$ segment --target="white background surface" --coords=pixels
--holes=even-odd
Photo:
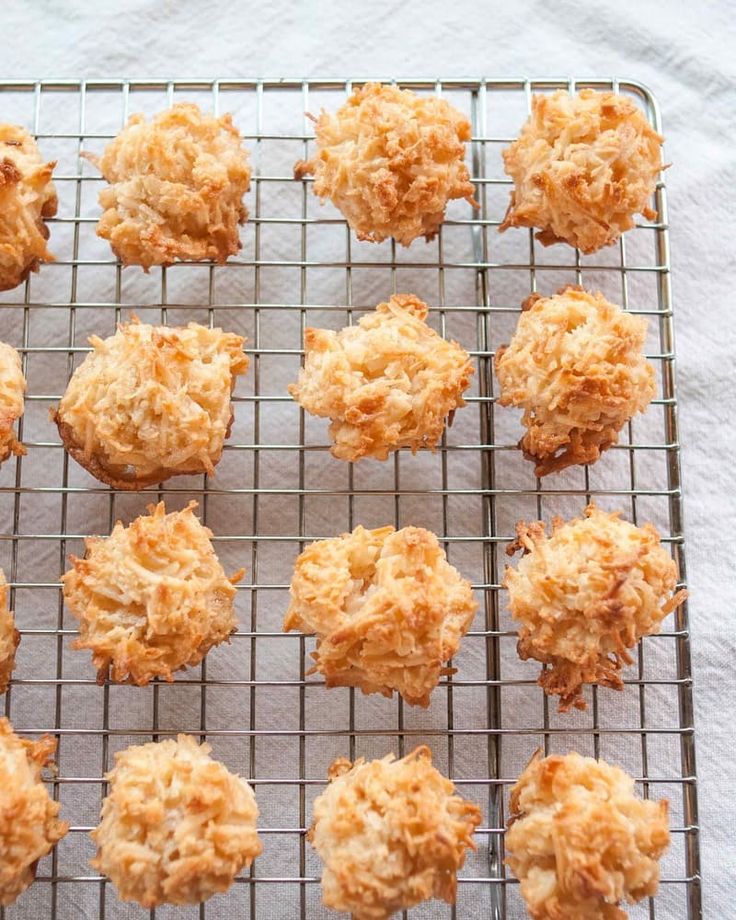
[[[736,591],[734,584],[734,417],[736,413],[736,341],[732,285],[736,167],[735,103],[736,17],[733,3],[657,3],[628,0],[602,2],[473,3],[457,0],[394,4],[344,1],[338,4],[303,4],[272,0],[259,4],[214,2],[210,0],[130,0],[126,4],[72,0],[4,1],[1,16],[5,40],[0,58],[0,77],[101,76],[322,76],[326,77],[455,76],[610,76],[634,78],[648,84],[659,100],[663,114],[667,158],[674,163],[668,178],[684,473],[695,690],[706,916],[731,917],[736,896],[734,732],[733,728]]]

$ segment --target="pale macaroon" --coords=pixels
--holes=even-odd
[[[108,181],[98,196],[103,212],[97,227],[97,235],[109,241],[113,251],[124,265],[141,265],[147,272],[153,265],[167,265],[179,260],[224,262],[240,250],[239,227],[248,217],[243,197],[249,188],[251,173],[248,153],[229,113],[218,117],[203,114],[196,104],[178,103],[147,121],[143,114],[132,115],[123,129],[100,156],[84,153]]]
[[[284,623],[284,631],[298,629],[305,633],[317,633],[314,670],[322,674],[328,686],[355,686],[367,693],[378,693],[390,697],[396,690],[410,705],[429,706],[430,695],[442,677],[454,671],[445,664],[457,652],[478,608],[470,585],[448,561],[436,535],[419,527],[365,529],[360,525],[350,533],[310,544],[296,561],[290,589],[291,601]]]
[[[505,836],[506,863],[519,880],[521,893],[532,920],[627,920],[625,907],[657,894],[660,876],[659,860],[669,845],[668,802],[644,799],[634,794],[634,780],[618,767],[573,752],[563,756],[557,754],[542,758],[537,752],[511,790],[510,815]]]
[[[654,131],[641,110],[632,99],[615,93],[583,89],[574,96],[562,89],[550,95],[532,96],[531,113],[519,136],[503,153],[505,172],[515,181],[508,208],[500,232],[512,227],[538,227],[537,238],[544,246],[563,241],[587,254],[616,243],[622,234],[634,227],[634,216],[640,212],[648,221],[657,218],[651,202],[662,166],[661,145],[664,139]]]
[[[211,543],[212,532],[194,515],[195,501],[177,512],[166,513],[163,501],[125,527],[119,520],[109,537],[86,538],[84,558],[71,557],[71,567],[62,578],[64,599],[79,623],[79,636],[72,645],[76,649],[89,649],[100,681],[107,679],[144,686],[156,677],[171,682],[175,671],[199,664],[211,648],[228,640],[238,624],[235,608],[236,582],[244,575],[242,570],[227,578]]]
[[[436,96],[422,96],[392,85],[369,83],[354,91],[345,104],[334,113],[324,111],[315,119],[315,153],[309,160],[296,162],[295,178],[314,175],[313,192],[323,200],[329,199],[343,215],[359,240],[379,242],[391,237],[405,247],[420,237],[432,240],[444,220],[447,203],[455,199],[463,199],[476,208],[472,184],[465,160],[465,145],[471,138],[471,126],[467,118],[444,99]]]
[[[99,480],[119,489],[137,490],[174,476],[201,473],[214,474],[233,420],[232,392],[238,376],[246,372],[249,361],[243,351],[244,339],[239,335],[189,322],[186,327],[153,326],[134,320],[119,325],[116,333],[105,339],[91,336],[92,351],[76,369],[53,417],[65,448],[76,461]]]
[[[6,692],[15,666],[16,651],[20,642],[20,634],[17,629],[13,612],[8,609],[8,598],[9,590],[4,573],[0,568],[0,695]]]
[[[110,788],[103,802],[100,823],[91,835],[98,848],[92,866],[112,881],[120,898],[148,909],[165,904],[182,905],[202,903],[214,895],[228,890],[241,869],[248,867],[263,850],[257,831],[258,806],[249,783],[212,758],[209,744],[199,745],[193,737],[181,734],[176,738],[129,747],[115,755],[115,767],[105,776]]]
[[[534,659],[546,665],[538,681],[547,694],[559,696],[561,713],[572,707],[587,708],[581,692],[585,684],[596,684],[617,690],[623,689],[622,668],[633,661],[630,652],[644,636],[658,634],[662,621],[686,599],[687,591],[677,590],[678,572],[674,559],[661,544],[659,532],[649,523],[640,527],[620,518],[620,512],[606,513],[590,503],[583,517],[565,521],[555,517],[549,537],[542,522],[517,524],[517,540],[506,549],[509,555],[520,549],[523,555],[515,569],[507,565],[503,584],[507,588],[510,613],[519,626],[518,653],[523,660]]]
[[[17,438],[16,424],[23,414],[25,406],[25,393],[27,385],[23,371],[21,357],[17,350],[7,343],[0,341],[0,464],[12,455],[22,456],[26,450]]]
[[[58,202],[52,176],[56,163],[44,161],[33,136],[21,126],[4,123],[0,125],[0,291],[12,289],[26,279],[29,273],[37,271],[41,263],[54,261],[54,257],[48,248],[49,229],[45,222],[56,215]]]
[[[323,902],[328,908],[352,914],[354,920],[384,920],[396,912],[408,909],[432,898],[439,898],[450,904],[456,903],[457,873],[462,868],[468,851],[477,849],[472,837],[482,818],[479,807],[457,795],[453,784],[432,765],[431,752],[423,745],[398,761],[392,753],[381,759],[366,762],[361,758],[352,763],[345,759],[336,760],[329,769],[329,786],[315,799],[312,826],[307,837],[325,865],[321,881]]]
[[[606,450],[617,443],[622,429],[631,418],[645,410],[655,394],[655,371],[643,354],[647,328],[647,319],[627,312],[606,300],[601,293],[590,293],[579,287],[567,285],[549,298],[534,293],[523,304],[517,327],[509,344],[498,349],[494,367],[500,384],[499,405],[523,409],[522,425],[527,429],[519,444],[526,459],[535,463],[535,475],[544,476],[578,464],[594,464]]]
[[[357,324],[338,331],[310,328],[305,330],[305,359],[296,383],[289,386],[289,393],[310,414],[331,419],[329,433],[333,443],[332,454],[339,459],[355,462],[367,457],[383,461],[394,451],[407,447],[413,453],[422,448],[434,450],[457,409],[465,405],[463,395],[469,386],[474,372],[469,355],[457,342],[444,339],[427,324],[428,306],[413,294],[396,294],[360,319]]]
[[[25,740],[15,733],[8,719],[0,717],[0,855],[0,907],[10,906],[34,880],[38,861],[49,853],[68,831],[69,825],[58,817],[62,805],[50,797],[42,778],[42,769],[50,764],[56,749],[56,741],[46,734],[36,741]]]

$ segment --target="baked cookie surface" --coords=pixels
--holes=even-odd
[[[414,452],[423,447],[433,449],[442,436],[448,416],[464,405],[463,394],[470,384],[473,368],[467,352],[455,342],[445,340],[426,324],[427,305],[411,294],[397,294],[360,319],[358,324],[338,331],[310,328],[305,330],[305,361],[296,384],[289,385],[289,392],[304,409],[314,415],[332,419],[329,431],[333,444],[332,452],[335,457],[352,462],[368,457],[384,461],[390,452],[406,447]]]
[[[469,628],[477,608],[470,585],[447,560],[435,534],[418,527],[368,529],[358,526],[352,533],[310,544],[297,559],[291,585],[291,603],[284,622],[284,631],[295,629],[318,634],[314,669],[323,675],[328,686],[357,686],[365,693],[379,693],[390,697],[395,690],[410,704],[428,707],[431,693],[442,675],[452,672],[444,664],[457,652],[461,639]]]
[[[480,809],[455,793],[453,783],[433,767],[429,748],[420,747],[399,761],[391,754],[379,760],[335,761],[329,771],[330,784],[315,801],[309,840],[323,861],[322,892],[326,907],[351,913],[355,920],[381,920],[434,897],[453,904],[456,897],[457,871],[463,866],[468,849],[476,849],[472,836],[481,819]]]
[[[507,565],[504,580],[512,616],[519,624],[518,652],[523,661],[532,658],[549,666],[538,679],[546,693],[560,696],[560,711],[587,707],[581,693],[584,684],[598,684],[619,690],[623,687],[621,668],[633,661],[628,651],[644,636],[659,633],[662,620],[685,600],[686,591],[676,591],[678,576],[676,563],[660,543],[660,535],[650,523],[640,527],[620,519],[619,512],[606,513],[590,504],[583,517],[566,522],[555,518],[549,537],[542,522],[517,524],[517,540],[506,549],[509,554],[522,549],[523,555],[515,569]]]
[[[75,460],[99,480],[120,489],[137,490],[176,475],[199,473],[213,474],[230,429],[233,414],[231,396],[237,376],[245,373],[249,362],[243,351],[243,337],[192,323],[184,327],[156,327],[136,321],[121,324],[115,334],[103,340],[95,336],[89,338],[93,349],[73,374],[54,416],[62,441]]]
[[[26,389],[26,380],[22,370],[22,363],[18,351],[6,343],[0,341],[0,464],[12,454],[21,455],[26,452],[16,437],[15,424],[24,413],[24,396]]]
[[[68,823],[58,820],[60,805],[50,797],[41,778],[41,769],[50,762],[56,749],[56,741],[47,735],[34,742],[22,738],[15,734],[9,721],[0,717],[0,856],[0,906],[10,906],[33,881],[38,860],[48,854],[69,829]]]
[[[342,213],[359,239],[380,242],[390,237],[406,247],[417,237],[433,238],[443,221],[447,203],[453,199],[464,199],[474,205],[472,184],[464,161],[465,143],[472,135],[468,119],[440,97],[419,95],[392,85],[369,83],[356,90],[344,105],[333,114],[323,110],[315,122],[316,153],[310,160],[297,162],[294,176],[314,175],[313,192],[323,200],[329,198]]]
[[[110,790],[103,802],[100,824],[91,834],[99,850],[91,865],[112,881],[122,901],[134,901],[148,909],[165,904],[196,904],[228,889],[239,872],[263,852],[256,828],[258,809],[250,784],[210,756],[210,745],[200,745],[190,736],[180,735],[175,739],[132,746],[115,755],[115,768],[106,776]]]
[[[137,264],[147,270],[154,265],[169,264],[177,260],[211,260],[221,263],[240,250],[239,227],[248,218],[243,196],[249,190],[251,173],[248,154],[229,114],[217,117],[203,115],[195,104],[179,103],[148,121],[142,114],[132,115],[126,126],[99,157],[87,155],[108,182],[99,197],[103,213],[97,228],[98,235],[109,241],[114,252],[125,265]]]
[[[42,263],[55,259],[46,246],[50,231],[44,221],[56,215],[58,203],[52,175],[56,163],[43,161],[34,139],[24,128],[3,122],[0,126],[0,291],[14,288]]]
[[[621,905],[635,903],[657,892],[660,876],[659,859],[669,845],[668,802],[644,800],[634,795],[634,780],[621,769],[574,752],[563,756],[534,757],[511,791],[510,818],[505,837],[506,862],[520,882],[521,893],[533,920],[626,920],[628,915]]]
[[[202,525],[194,513],[194,501],[181,511],[166,514],[163,501],[125,527],[118,521],[109,537],[92,537],[85,540],[86,552],[82,559],[71,556],[72,567],[62,578],[64,599],[80,624],[80,635],[72,647],[91,651],[98,678],[144,686],[156,677],[172,682],[174,671],[199,664],[211,648],[229,639],[237,624],[234,602],[236,591],[234,584],[242,575],[242,571],[227,578],[211,544],[212,531]]]
[[[20,635],[15,626],[14,614],[8,608],[8,586],[2,569],[0,569],[0,695],[6,692],[15,664],[16,650],[20,641]]]
[[[613,93],[583,89],[575,96],[561,89],[550,95],[532,96],[532,111],[519,136],[503,153],[506,173],[514,180],[509,206],[500,230],[516,227],[538,227],[537,238],[546,246],[563,240],[587,254],[616,242],[622,233],[634,227],[634,215],[639,212],[648,220],[656,219],[656,213],[649,205],[662,167],[661,156],[662,137],[653,130],[642,112],[631,99]]]
[[[523,409],[522,425],[528,430],[520,442],[525,457],[535,463],[535,474],[540,477],[577,464],[595,463],[606,449],[617,443],[621,429],[636,414],[644,411],[655,394],[655,373],[643,354],[647,325],[645,318],[625,312],[598,293],[590,293],[578,287],[568,285],[549,298],[533,294],[525,301],[511,343],[497,351],[495,366],[501,389],[499,404]]]

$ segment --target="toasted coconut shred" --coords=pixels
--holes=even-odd
[[[394,86],[369,83],[355,91],[345,104],[334,114],[323,111],[315,121],[316,154],[309,160],[297,162],[294,176],[314,175],[313,192],[323,200],[328,198],[340,210],[359,239],[377,242],[393,237],[406,247],[417,237],[433,238],[443,221],[447,203],[453,199],[464,199],[476,207],[468,170],[464,162],[465,144],[472,135],[468,119],[444,100],[435,96],[422,97]]]
[[[392,753],[380,760],[336,760],[329,769],[330,784],[314,802],[314,820],[308,838],[324,863],[322,890],[324,905],[335,910],[352,913],[355,920],[384,920],[394,913],[436,897],[453,904],[456,898],[457,872],[464,863],[467,851],[476,849],[472,836],[481,819],[480,808],[457,795],[451,782],[433,766],[429,749],[423,746],[398,761]]]
[[[526,458],[534,462],[536,476],[543,476],[575,464],[590,464],[599,459],[601,453],[617,442],[621,429],[636,413],[644,411],[655,394],[655,373],[643,354],[647,325],[645,318],[632,315],[611,304],[599,293],[590,293],[576,286],[567,286],[551,297],[533,295],[524,302],[516,330],[509,345],[498,350],[496,358],[496,372],[501,386],[500,405],[524,408],[522,423],[528,431],[519,442]]]
[[[41,778],[42,768],[48,764],[56,749],[56,741],[47,735],[34,742],[23,739],[15,734],[9,721],[5,717],[0,719],[0,907],[11,905],[34,880],[37,861],[48,854],[69,829],[69,824],[58,819],[61,804],[51,799]]]
[[[237,376],[245,373],[249,362],[242,350],[244,339],[240,336],[190,323],[184,328],[155,327],[135,321],[121,325],[115,335],[103,340],[93,335],[90,340],[93,350],[74,373],[54,417],[65,445],[74,458],[98,479],[121,489],[139,489],[174,475],[201,472],[212,474],[220,457],[232,420],[231,393]]]
[[[191,502],[184,510],[166,515],[163,501],[125,527],[118,521],[108,538],[93,537],[85,540],[86,552],[84,558],[71,557],[72,567],[62,578],[64,599],[80,622],[80,634],[73,647],[90,650],[100,678],[143,685],[156,677],[171,681],[176,670],[198,664],[212,647],[227,640],[236,627],[234,583],[242,577],[242,570],[227,578],[211,544],[212,532],[201,524],[194,513],[196,502]]]
[[[149,124],[141,113],[131,116],[126,126],[99,157],[88,155],[110,185],[101,191],[99,198],[103,213],[96,230],[99,236],[110,241],[113,250],[123,263],[141,265],[146,270],[155,265],[171,263],[178,259],[223,261],[240,250],[238,226],[248,219],[242,196],[249,190],[251,173],[248,154],[229,114],[217,118],[203,115],[197,105],[180,103],[156,116]]]
[[[113,882],[121,899],[152,908],[165,903],[179,905],[200,903],[230,887],[236,875],[263,851],[256,830],[258,809],[252,789],[247,782],[210,757],[210,745],[199,745],[191,736],[181,735],[174,739],[133,746],[115,755],[115,767],[106,777],[111,789],[103,802],[100,825],[91,833],[99,851],[91,864]]]
[[[313,654],[316,670],[323,675],[328,686],[355,686],[367,693],[379,693],[390,697],[395,690],[410,704],[428,707],[431,693],[442,675],[452,672],[444,664],[457,652],[461,639],[469,628],[477,608],[470,585],[447,560],[434,533],[412,526],[396,531],[391,526],[369,531],[358,525],[352,533],[310,544],[297,560],[291,584],[291,602],[284,623],[284,631],[295,629],[318,635],[317,649]]]
[[[12,454],[17,456],[25,454],[25,450],[17,438],[14,425],[24,412],[24,396],[26,389],[26,382],[22,369],[21,358],[16,349],[4,342],[0,342],[0,464]]]
[[[13,613],[8,608],[8,586],[2,569],[0,569],[0,695],[6,691],[15,665],[16,650],[20,641],[20,634],[15,627],[15,621]]]
[[[448,416],[464,405],[463,394],[470,384],[473,368],[467,352],[454,341],[446,341],[426,324],[427,305],[411,294],[396,294],[356,324],[338,331],[308,328],[305,333],[305,363],[299,374],[298,382],[289,386],[289,392],[308,413],[333,420],[329,430],[333,443],[332,453],[335,457],[352,462],[368,457],[384,461],[392,451],[406,446],[414,452],[423,447],[433,449],[442,436]]]
[[[515,183],[501,231],[514,227],[539,227],[537,238],[546,246],[563,240],[587,254],[616,242],[622,233],[634,227],[634,214],[640,213],[649,220],[657,218],[650,204],[662,166],[661,149],[663,138],[652,129],[644,115],[631,99],[612,93],[584,89],[574,96],[562,90],[549,95],[532,96],[532,111],[518,138],[503,153],[505,170]]]
[[[598,684],[621,691],[622,687],[621,668],[633,660],[628,652],[644,636],[659,633],[662,620],[685,600],[687,591],[675,591],[678,577],[676,563],[660,543],[660,535],[650,523],[639,527],[620,519],[619,512],[605,513],[591,504],[585,510],[585,517],[565,522],[558,518],[554,520],[549,538],[541,522],[517,524],[517,540],[507,548],[510,555],[520,548],[524,554],[515,569],[507,566],[503,585],[508,589],[510,613],[519,623],[518,653],[523,660],[532,658],[548,666],[538,679],[547,694],[560,696],[559,711],[564,712],[572,707],[587,708],[581,692],[584,684]]]
[[[659,859],[669,846],[668,802],[643,800],[634,795],[634,780],[619,768],[573,752],[563,756],[534,757],[511,791],[509,823],[505,838],[508,866],[519,880],[521,893],[532,920],[626,920],[628,914],[620,905],[633,904],[657,893],[660,875]]]
[[[49,231],[44,221],[56,214],[58,203],[55,188],[51,180],[55,162],[43,162],[33,137],[24,128],[6,123],[0,125],[0,291],[14,288],[24,280],[32,270],[37,272],[40,262],[48,262],[54,259],[47,246]]]

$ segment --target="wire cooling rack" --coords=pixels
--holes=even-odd
[[[587,711],[559,716],[537,686],[534,662],[520,663],[501,585],[504,552],[517,520],[578,515],[589,500],[657,525],[685,577],[667,213],[664,182],[656,190],[657,222],[642,222],[615,247],[588,258],[561,244],[544,250],[527,230],[497,234],[509,194],[500,154],[526,117],[532,93],[587,86],[612,89],[633,96],[659,131],[657,102],[638,82],[609,80],[461,80],[401,82],[420,93],[441,93],[471,118],[474,135],[468,151],[480,211],[455,201],[436,241],[406,248],[357,242],[332,206],[320,206],[306,182],[292,180],[293,163],[311,151],[312,131],[304,112],[337,106],[351,90],[350,80],[90,81],[7,82],[0,85],[0,117],[32,129],[46,158],[55,160],[60,209],[51,226],[51,247],[58,259],[14,291],[0,295],[0,336],[20,349],[29,386],[21,434],[28,452],[0,469],[0,553],[22,637],[14,682],[0,706],[25,736],[49,732],[58,739],[58,773],[49,785],[72,831],[39,866],[36,882],[1,918],[128,918],[149,913],[119,901],[112,887],[91,870],[89,830],[97,823],[106,770],[121,747],[186,731],[209,741],[216,756],[250,780],[258,797],[264,853],[226,894],[196,908],[159,908],[155,917],[282,918],[329,916],[319,901],[319,863],[305,839],[313,802],[333,757],[401,754],[427,742],[440,769],[485,810],[477,847],[461,874],[456,908],[433,902],[411,911],[411,917],[524,917],[517,884],[504,869],[503,833],[510,787],[534,749],[599,755],[632,771],[642,795],[669,798],[673,834],[658,898],[631,909],[631,917],[701,917],[689,637],[686,607],[667,620],[662,634],[642,641],[621,693],[592,689]],[[438,532],[451,560],[473,583],[481,608],[450,675],[436,690],[428,711],[323,685],[318,676],[307,676],[313,639],[280,632],[293,560],[305,543],[357,525],[423,525]],[[64,454],[48,416],[94,333],[105,336],[134,311],[144,320],[168,323],[203,321],[247,334],[251,368],[236,390],[234,430],[214,478],[189,476],[137,495],[116,493],[93,480]],[[59,577],[86,534],[108,533],[116,517],[128,522],[159,496],[173,509],[195,497],[227,570],[248,569],[238,592],[239,629],[229,646],[214,650],[202,666],[147,689],[97,684],[87,653],[70,650],[77,626],[62,604]],[[658,373],[658,397],[597,465],[538,480],[518,452],[519,414],[497,406],[492,365],[495,349],[510,338],[522,300],[533,290],[548,293],[569,282],[583,283],[649,319],[648,356]],[[241,254],[224,266],[182,264],[150,272],[120,268],[94,231],[100,179],[79,152],[100,150],[133,111],[154,113],[177,99],[232,114],[253,156],[254,174]],[[436,453],[396,454],[386,463],[343,464],[329,457],[325,422],[305,417],[285,392],[298,371],[305,325],[344,326],[396,290],[415,292],[431,305],[430,322],[468,348],[477,366],[471,395]]]

